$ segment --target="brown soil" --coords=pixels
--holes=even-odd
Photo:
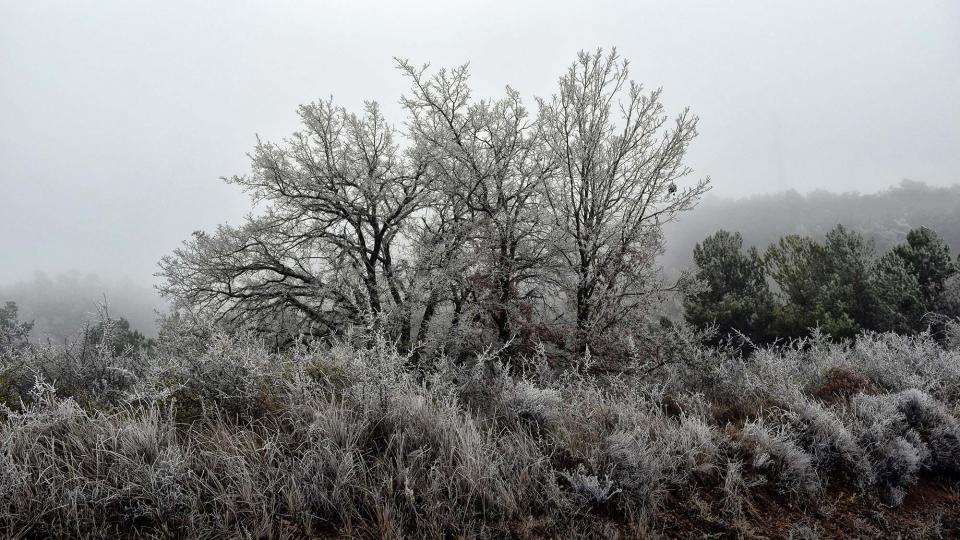
[[[817,500],[804,504],[771,490],[755,490],[740,519],[719,515],[707,505],[693,501],[673,501],[657,521],[652,538],[750,538],[754,539],[819,538],[857,539],[862,538],[960,538],[960,490],[941,478],[926,477],[911,487],[902,505],[893,508],[882,502],[878,496],[861,493],[851,486],[832,487]]]

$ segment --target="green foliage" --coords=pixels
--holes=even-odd
[[[820,290],[827,276],[826,252],[822,246],[810,238],[790,235],[780,239],[777,244],[770,246],[765,254],[766,267],[770,277],[778,287],[781,300],[776,309],[774,326],[778,335],[799,335],[816,324],[816,313]]]
[[[18,308],[15,302],[7,301],[3,307],[0,307],[0,355],[9,354],[24,348],[29,344],[29,334],[33,326],[33,322],[23,322],[18,319]]]
[[[694,260],[697,266],[695,277],[699,285],[698,289],[687,294],[684,300],[686,320],[699,329],[704,329],[715,325],[721,337],[734,331],[744,334],[756,342],[766,341],[773,303],[771,294],[765,278],[763,261],[755,247],[743,252],[743,242],[740,234],[721,230],[697,245],[694,251]]]
[[[874,296],[875,310],[873,314],[873,328],[887,330],[899,333],[911,333],[922,329],[924,311],[923,300],[918,277],[914,274],[906,261],[896,251],[891,251],[879,258],[874,265],[871,275],[871,291]]]
[[[762,250],[788,234],[798,234],[820,240],[838,223],[861,233],[875,244],[878,253],[884,253],[905,240],[910,229],[924,226],[936,231],[955,253],[960,247],[960,186],[936,187],[919,182],[905,180],[897,186],[871,193],[814,191],[806,194],[790,191],[732,199],[717,197],[705,197],[694,212],[689,213],[682,219],[665,227],[666,253],[661,260],[666,269],[686,268],[692,265],[692,251],[695,244],[719,229],[741,232],[746,246],[756,246]]]
[[[793,235],[784,238],[768,249],[765,258],[772,279],[779,288],[782,301],[778,307],[776,320],[771,322],[781,337],[794,337],[805,335],[809,329],[818,326],[829,335],[840,338],[850,337],[869,326],[868,320],[871,315],[871,296],[868,291],[870,270],[874,251],[861,235],[840,225],[827,234],[823,245],[810,238]]]
[[[869,288],[869,274],[875,257],[872,246],[864,240],[862,235],[839,225],[827,234],[824,245],[825,276],[817,292],[815,320],[826,334],[839,338],[850,338],[869,327],[873,308],[873,296]]]
[[[687,320],[700,328],[714,322],[723,335],[737,330],[760,342],[774,338],[790,339],[806,336],[814,327],[835,339],[849,339],[867,330],[882,332],[918,333],[933,325],[936,335],[943,335],[943,321],[960,314],[957,286],[957,264],[952,261],[946,243],[930,229],[922,228],[909,231],[907,241],[878,257],[871,243],[859,233],[839,225],[828,233],[822,243],[808,237],[789,234],[767,248],[761,262],[754,249],[743,254],[741,235],[720,231],[695,247],[694,254],[698,279],[705,289],[686,296],[684,303]],[[768,277],[776,287],[771,301],[765,284]]]
[[[121,317],[119,319],[105,318],[84,331],[84,337],[90,343],[94,343],[109,347],[116,356],[120,356],[128,352],[134,351],[148,350],[154,346],[154,340],[146,338],[140,331],[131,328],[128,319]]]
[[[910,273],[916,276],[922,297],[923,307],[928,311],[937,311],[944,307],[942,301],[947,285],[948,280],[957,273],[957,265],[951,260],[950,249],[944,240],[932,230],[924,227],[910,231],[907,236],[906,243],[896,246],[893,250],[904,262]]]

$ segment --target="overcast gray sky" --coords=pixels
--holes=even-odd
[[[27,278],[35,269],[53,273],[70,269],[149,282],[157,260],[196,229],[208,229],[223,221],[237,223],[248,207],[246,198],[217,177],[245,172],[256,133],[274,140],[296,129],[296,105],[332,94],[343,105],[358,106],[364,98],[380,101],[395,123],[402,123],[397,100],[405,88],[391,57],[451,66],[470,60],[477,95],[499,94],[506,83],[522,92],[532,108],[534,95],[547,95],[578,49],[615,46],[632,62],[632,77],[650,87],[663,86],[665,102],[674,111],[687,104],[701,117],[700,134],[689,159],[698,174],[712,176],[717,195],[735,196],[793,188],[874,191],[908,178],[936,185],[960,183],[960,1],[944,1],[668,2],[612,1],[464,2],[177,2],[0,0],[0,281]]]

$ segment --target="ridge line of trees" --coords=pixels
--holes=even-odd
[[[694,252],[694,286],[684,297],[685,320],[701,329],[715,328],[715,343],[734,333],[742,334],[756,344],[806,336],[815,328],[836,339],[849,339],[864,331],[912,334],[929,330],[938,336],[946,318],[960,316],[960,262],[952,259],[949,246],[935,231],[924,227],[911,230],[902,243],[881,254],[860,233],[839,225],[827,234],[823,242],[799,235],[786,235],[761,253],[755,246],[744,251],[741,234],[720,230],[696,245]]]

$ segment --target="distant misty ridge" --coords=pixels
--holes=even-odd
[[[953,253],[960,252],[960,184],[949,187],[933,187],[923,183],[905,180],[896,186],[871,194],[817,191],[806,194],[791,191],[733,199],[708,196],[692,211],[681,216],[680,220],[665,227],[666,249],[659,262],[668,276],[675,276],[692,265],[692,253],[695,245],[719,229],[742,233],[745,246],[765,247],[787,234],[798,234],[820,239],[838,223],[861,233],[881,252],[903,241],[910,229],[924,226],[936,231],[950,246]],[[94,274],[74,271],[58,272],[47,269],[34,274],[31,278],[0,284],[0,303],[13,300],[18,305],[21,319],[34,322],[31,339],[62,341],[82,331],[87,324],[98,320],[98,307],[105,299],[110,317],[127,319],[132,327],[150,337],[156,336],[156,317],[167,308],[152,286],[153,276],[138,276],[112,280]]]
[[[921,182],[905,180],[898,185],[878,192],[865,194],[856,192],[838,193],[820,190],[805,194],[792,191],[733,199],[708,196],[692,211],[684,215],[680,220],[665,227],[666,252],[659,261],[669,274],[691,266],[693,247],[719,229],[742,233],[745,247],[764,248],[786,235],[796,234],[820,240],[838,224],[863,234],[880,253],[905,240],[907,232],[914,228],[926,227],[936,231],[947,243],[955,255],[960,249],[960,183],[947,187],[934,187]]]
[[[0,285],[0,304],[11,300],[17,304],[20,319],[34,322],[30,337],[35,341],[51,340],[58,343],[75,336],[83,330],[88,323],[92,324],[99,321],[98,311],[103,304],[110,318],[126,318],[133,329],[139,330],[149,337],[155,337],[157,312],[164,303],[147,280],[135,281],[131,279],[107,280],[94,274],[69,271],[56,274],[37,272],[31,278]]]

